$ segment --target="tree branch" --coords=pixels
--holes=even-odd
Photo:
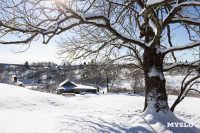
[[[166,54],[170,52],[179,51],[189,49],[195,47],[200,46],[200,41],[196,41],[196,42],[184,45],[178,46],[176,46],[163,50],[162,51],[163,54]]]
[[[200,25],[200,21],[196,20],[192,18],[186,18],[182,17],[184,18],[178,17],[174,18],[173,17],[169,23],[183,23],[193,25],[199,26]]]
[[[180,2],[174,6],[170,11],[167,16],[164,20],[163,24],[162,28],[163,26],[163,29],[167,26],[177,13],[178,12],[180,11],[182,7],[191,6],[196,6],[200,5],[200,2],[194,1],[187,2],[189,1],[187,1],[185,2],[182,0],[177,1]]]
[[[34,34],[30,37],[25,40],[19,41],[7,41],[9,42],[0,41],[1,44],[23,44],[31,42],[37,35],[38,35],[40,34],[36,33]]]

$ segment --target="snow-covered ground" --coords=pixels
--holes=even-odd
[[[64,97],[64,96],[46,93],[29,90],[26,88],[18,87],[4,84],[0,84],[0,133],[80,133],[88,133],[92,132],[112,133],[110,132],[119,133],[128,132],[132,133],[155,132],[171,132],[166,129],[166,125],[162,125],[159,121],[154,120],[151,115],[145,114],[141,115],[143,107],[144,100],[144,96],[132,95],[134,96],[123,94],[113,94],[105,95],[101,94],[97,95],[95,94],[77,95],[74,97]],[[189,97],[184,99],[182,103],[175,108],[175,115],[179,118],[189,123],[193,123],[198,129],[194,129],[196,130],[200,129],[200,98],[193,98]],[[175,96],[170,96],[169,101],[170,105],[175,100]],[[174,127],[175,130],[172,129],[172,131],[177,131],[178,127]],[[187,131],[191,131],[195,128],[188,129],[187,127]]]

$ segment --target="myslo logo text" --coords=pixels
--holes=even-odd
[[[193,127],[193,124],[191,123],[177,122],[167,122],[167,127]]]

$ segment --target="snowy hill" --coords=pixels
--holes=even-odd
[[[172,74],[170,75],[165,75],[166,81],[166,87],[169,89],[173,89],[180,90],[182,82],[184,79],[186,75],[180,74]],[[200,90],[200,84],[196,84],[192,87],[195,89]],[[191,75],[185,80],[187,81],[193,78],[194,78],[195,75]]]
[[[105,132],[109,133],[112,132],[116,133],[127,132],[133,133],[142,132],[164,132],[168,133],[172,131],[179,131],[179,129],[175,128],[170,131],[166,128],[166,125],[162,125],[162,122],[154,121],[151,120],[153,116],[149,115],[141,115],[144,101],[144,97],[135,95],[133,96],[123,94],[97,95],[93,94],[81,95],[77,95],[74,97],[66,97],[58,95],[45,93],[29,90],[28,89],[4,84],[0,84],[0,133],[73,133],[82,132],[86,133],[95,132]],[[179,132],[188,131],[195,132],[199,132],[200,126],[199,120],[200,120],[200,98],[187,98],[176,108],[175,112],[176,116],[186,122],[191,123],[199,129],[191,128],[181,128]],[[170,104],[174,101],[175,97],[170,95],[169,100]]]

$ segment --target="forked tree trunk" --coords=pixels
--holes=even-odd
[[[144,50],[143,62],[145,79],[146,94],[145,98],[145,102],[144,111],[148,108],[157,112],[162,111],[164,112],[169,110],[166,91],[165,86],[165,79],[163,73],[163,60],[164,56],[156,51],[156,48],[149,48]]]

